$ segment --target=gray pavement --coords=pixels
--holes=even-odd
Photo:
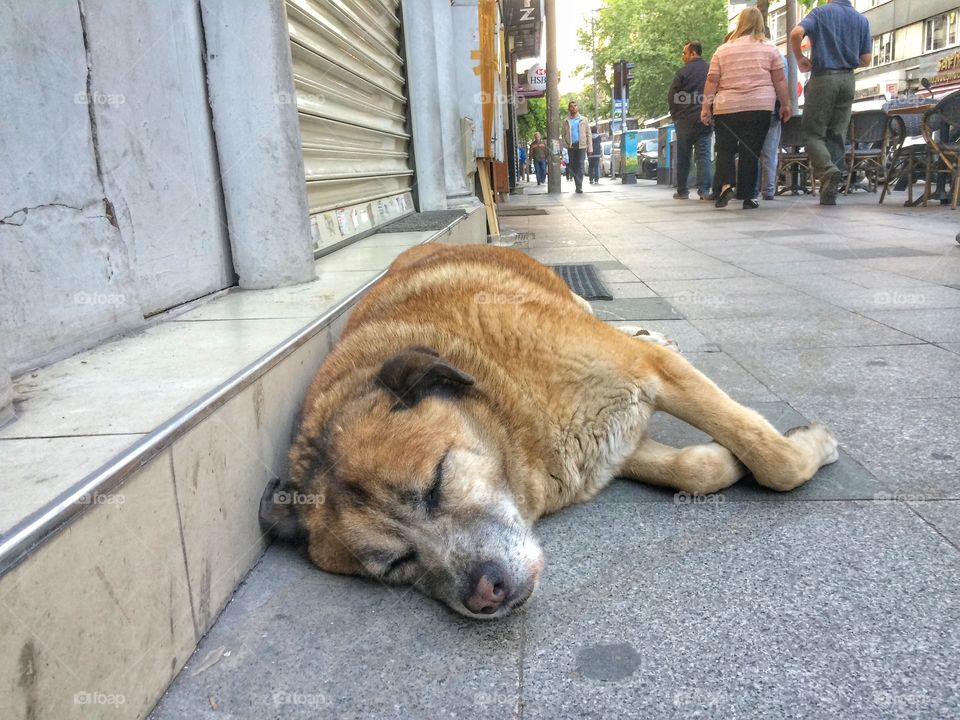
[[[626,188],[606,181],[578,196],[527,193],[514,202],[545,207],[549,214],[503,218],[504,230],[529,234],[522,246],[541,262],[594,262],[615,298],[593,306],[604,320],[642,325],[672,335],[691,360],[739,401],[756,408],[783,430],[811,419],[831,424],[841,444],[841,459],[793,494],[774,494],[747,480],[708,500],[692,503],[665,491],[618,480],[594,502],[558,513],[537,526],[548,560],[540,594],[521,614],[498,623],[468,622],[416,593],[317,572],[295,551],[274,545],[253,571],[154,714],[153,718],[545,718],[954,718],[960,716],[960,440],[957,430],[960,377],[960,213],[939,207],[909,209],[862,192],[822,210],[812,198],[779,198],[752,212],[671,198],[671,191],[648,183]],[[657,416],[653,435],[670,444],[701,442],[704,436],[676,419]]]

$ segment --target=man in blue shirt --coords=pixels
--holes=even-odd
[[[805,88],[805,103],[803,111],[803,130],[806,149],[815,173],[821,181],[820,205],[835,205],[842,171],[839,166],[843,163],[845,136],[849,125],[855,89],[853,70],[872,63],[872,40],[868,20],[852,6],[850,0],[829,0],[828,4],[814,8],[790,33],[790,43],[800,71],[813,73]],[[801,46],[804,36],[810,39],[812,59],[804,56]]]
[[[568,167],[573,177],[576,188],[575,193],[582,193],[583,165],[584,155],[590,144],[590,137],[587,119],[580,116],[578,105],[574,100],[568,104],[568,117],[564,120],[561,132],[563,144],[568,152]]]

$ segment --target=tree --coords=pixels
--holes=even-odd
[[[518,134],[525,144],[529,144],[532,140],[535,132],[540,132],[542,137],[546,137],[547,126],[546,111],[546,97],[542,98],[529,98],[527,101],[528,111],[526,114],[517,116],[517,120]]]
[[[728,3],[724,0],[606,0],[596,17],[597,61],[599,68],[608,68],[621,59],[634,62],[634,77],[629,90],[630,115],[642,118],[657,117],[667,113],[667,93],[673,77],[682,62],[680,56],[683,45],[690,40],[699,40],[703,45],[705,59],[709,59],[725,35],[728,21]],[[582,30],[577,33],[580,45],[589,52],[591,39],[589,32]]]

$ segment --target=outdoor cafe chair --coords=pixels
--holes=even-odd
[[[813,175],[808,156],[803,148],[802,116],[796,115],[783,124],[782,129],[778,156],[777,181],[778,195],[789,191],[796,196],[800,192],[813,192]],[[807,188],[808,179],[811,187]]]
[[[960,91],[954,91],[940,100],[935,107],[922,115],[921,128],[923,136],[935,157],[927,163],[925,203],[930,194],[931,181],[934,174],[944,173],[950,175],[952,192],[951,209],[956,209],[960,195],[960,143],[955,136],[960,126]],[[933,161],[939,159],[939,164]]]
[[[846,155],[848,171],[844,192],[848,194],[855,173],[862,172],[868,180],[869,187],[874,193],[880,178],[886,175],[885,168],[888,137],[888,115],[882,110],[869,110],[852,114],[849,130],[850,145]]]
[[[879,202],[882,204],[892,184],[903,183],[908,192],[907,206],[914,206],[913,190],[915,182],[921,172],[925,174],[931,151],[923,137],[922,133],[920,112],[907,112],[900,115],[901,110],[908,110],[912,107],[925,105],[931,102],[929,98],[911,95],[885,103],[882,110],[888,115],[888,150],[889,158],[886,174],[882,182],[883,186]]]

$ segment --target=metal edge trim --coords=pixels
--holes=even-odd
[[[13,527],[8,533],[0,537],[0,578],[15,567],[44,541],[65,527],[88,506],[97,504],[90,501],[95,497],[108,493],[119,486],[131,475],[172,445],[175,440],[193,428],[244,389],[329,326],[364,294],[386,273],[385,269],[313,321],[161,425],[118,455]]]

